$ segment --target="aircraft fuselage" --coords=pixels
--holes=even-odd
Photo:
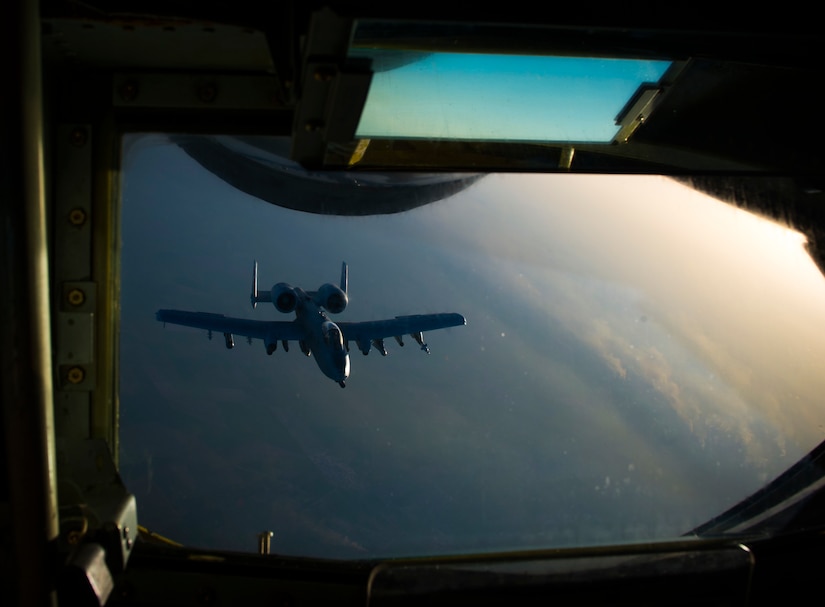
[[[328,318],[323,308],[314,302],[304,290],[295,288],[298,297],[295,310],[296,320],[305,330],[306,338],[301,345],[301,349],[308,355],[313,356],[319,368],[325,375],[338,383],[343,387],[350,372],[350,360],[344,344],[342,332],[338,326]]]

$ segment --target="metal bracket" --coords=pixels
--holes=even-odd
[[[115,586],[114,580],[105,560],[106,554],[104,548],[96,543],[86,543],[81,546],[67,559],[59,587],[59,595],[61,603],[65,600],[74,605],[105,605]]]
[[[657,87],[641,87],[634,98],[628,105],[626,109],[617,117],[616,121],[621,127],[619,131],[614,138],[613,143],[623,144],[628,142],[630,138],[637,128],[647,120],[651,113],[654,106],[654,100],[661,94],[661,89]]]
[[[372,79],[371,65],[368,60],[347,58],[347,53],[353,25],[352,20],[340,17],[327,8],[314,14],[303,63],[300,101],[296,107],[293,126],[293,143],[291,158],[307,167],[323,167],[328,147],[332,144],[347,144],[354,149],[358,143],[354,138]],[[352,154],[348,153],[344,156],[349,159]]]
[[[56,157],[59,168],[56,174],[54,209],[55,246],[54,271],[58,284],[67,280],[89,280],[91,276],[91,257],[92,223],[91,219],[92,183],[92,160],[91,127],[87,125],[76,125],[64,124],[57,127]]]
[[[57,366],[56,389],[62,392],[92,392],[96,383],[95,330],[95,314],[97,310],[97,286],[91,281],[92,273],[92,130],[89,124],[62,124],[57,127],[56,154],[57,166],[54,199],[54,287],[52,292],[57,299],[54,329],[54,361]],[[56,394],[55,400],[62,403],[60,428],[73,428],[73,436],[83,427],[85,436],[89,435],[89,409],[88,398],[71,398],[67,400]]]
[[[96,306],[96,284],[91,282],[66,282],[61,285],[60,310],[57,315],[56,329],[57,333],[55,359],[58,365],[81,365],[88,367],[95,362],[94,349],[94,322]],[[69,381],[70,385],[76,386],[82,382],[74,381]]]
[[[218,110],[271,110],[281,108],[277,84],[274,76],[212,74],[204,73],[123,73],[115,75],[113,80],[112,103],[117,108],[156,108]]]
[[[92,542],[104,547],[107,569],[114,575],[124,571],[137,536],[137,513],[135,497],[127,491],[117,471],[105,440],[101,439],[58,440],[57,449],[60,507],[61,535],[62,545],[72,553],[77,553],[83,544]]]
[[[615,118],[615,123],[621,127],[611,142],[614,144],[627,144],[638,128],[648,120],[655,109],[662,101],[667,90],[686,67],[687,61],[674,61],[660,80],[658,84],[650,83],[643,83],[628,101]]]
[[[94,314],[96,310],[96,285],[91,281],[92,215],[92,130],[88,124],[64,124],[58,126],[56,150],[59,169],[55,189],[55,254],[54,259],[55,293],[58,298],[55,332],[55,362],[57,366],[57,386],[58,390],[91,391],[95,385],[94,326]],[[77,409],[77,414],[85,417],[85,424],[88,428],[88,406]],[[67,414],[75,412],[74,406]]]

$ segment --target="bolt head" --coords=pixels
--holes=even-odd
[[[85,373],[83,369],[79,367],[73,367],[67,371],[67,379],[69,383],[75,384],[79,384],[83,381],[85,377]]]
[[[69,303],[73,306],[78,306],[82,305],[85,301],[85,293],[80,289],[75,288],[71,289],[67,295],[67,299]]]
[[[80,208],[76,208],[71,210],[69,214],[69,221],[72,225],[76,226],[80,226],[84,224],[86,220],[86,212]]]
[[[119,91],[121,98],[125,101],[129,102],[133,101],[137,98],[138,94],[139,88],[137,83],[133,81],[127,81],[120,86]]]
[[[75,127],[71,132],[69,138],[72,145],[76,147],[82,147],[86,144],[87,140],[87,133],[85,128],[79,127]]]

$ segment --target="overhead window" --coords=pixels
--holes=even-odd
[[[349,56],[371,59],[374,74],[356,133],[357,138],[404,138],[500,141],[610,143],[619,132],[624,109],[646,88],[654,87],[671,65],[670,61],[582,57],[538,56],[471,53],[424,52],[353,48]]]

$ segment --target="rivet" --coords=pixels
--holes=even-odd
[[[86,220],[86,212],[81,208],[75,208],[70,211],[69,216],[69,221],[72,225],[76,226],[80,226],[84,224]]]
[[[129,102],[133,101],[137,98],[139,90],[138,83],[132,80],[125,82],[120,86],[119,91],[121,98],[125,101]]]
[[[73,306],[78,306],[82,305],[85,301],[85,293],[81,289],[75,288],[69,291],[67,295],[67,299],[69,303]]]
[[[324,122],[320,120],[310,120],[305,123],[305,130],[308,132],[318,132],[324,128]]]
[[[200,100],[205,103],[211,103],[216,99],[217,95],[217,88],[216,84],[212,83],[208,83],[198,87],[197,95]]]
[[[84,370],[80,367],[73,367],[68,370],[67,375],[67,379],[69,383],[76,384],[80,384],[84,380],[85,376]]]
[[[71,545],[77,545],[81,540],[83,536],[83,533],[76,531],[69,531],[66,538],[68,543]]]
[[[87,140],[87,135],[85,129],[81,127],[73,128],[70,134],[70,141],[73,146],[78,147],[82,147],[86,144]]]
[[[334,77],[335,73],[334,69],[326,67],[318,67],[313,74],[314,79],[319,82],[326,82],[330,81]]]

